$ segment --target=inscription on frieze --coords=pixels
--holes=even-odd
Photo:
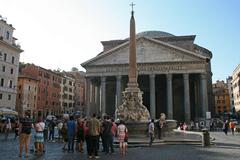
[[[162,71],[177,70],[182,70],[183,68],[183,67],[179,65],[177,66],[138,66],[138,70],[141,71]]]
[[[187,71],[190,72],[195,73],[193,72],[197,73],[201,72],[205,70],[205,66],[204,63],[200,63],[202,62],[198,63],[186,63],[180,64],[182,63],[174,64],[166,64],[162,65],[152,64],[138,64],[137,67],[139,74],[143,74],[154,73],[158,74],[171,72],[174,73],[183,73]],[[128,66],[122,65],[116,65],[112,66],[106,66],[92,67],[87,69],[88,76],[89,75],[93,76],[96,75],[96,76],[103,75],[115,75],[119,74],[119,73],[124,75],[128,73],[129,69]]]

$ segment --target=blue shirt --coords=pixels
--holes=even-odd
[[[75,129],[76,125],[74,120],[69,120],[67,123],[67,134],[73,136],[75,133]]]

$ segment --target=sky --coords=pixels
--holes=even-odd
[[[80,64],[94,57],[103,50],[102,44],[99,42],[116,39],[126,39],[129,35],[129,24],[131,9],[129,5],[132,2],[136,4],[134,7],[136,26],[136,32],[154,30],[167,32],[177,36],[186,35],[196,35],[195,43],[211,51],[213,55],[211,62],[212,66],[213,82],[217,80],[225,80],[234,70],[240,62],[239,50],[240,42],[240,0],[141,0],[132,1],[128,0],[0,0],[0,15],[7,18],[7,23],[12,24],[16,30],[14,32],[14,37],[18,38],[18,42],[24,51],[20,57],[20,62],[33,63],[47,69],[58,69],[70,71],[73,66],[80,70],[84,70]]]

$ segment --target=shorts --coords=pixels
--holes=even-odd
[[[35,137],[35,142],[43,143],[44,141],[44,137],[43,132],[36,132]]]
[[[30,140],[31,134],[21,133],[20,136],[20,143],[23,144],[29,144]]]

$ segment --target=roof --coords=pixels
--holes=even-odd
[[[143,31],[145,32],[141,32],[136,35],[137,38],[140,37],[156,38],[167,37],[172,37],[175,35],[166,32],[160,31]]]

